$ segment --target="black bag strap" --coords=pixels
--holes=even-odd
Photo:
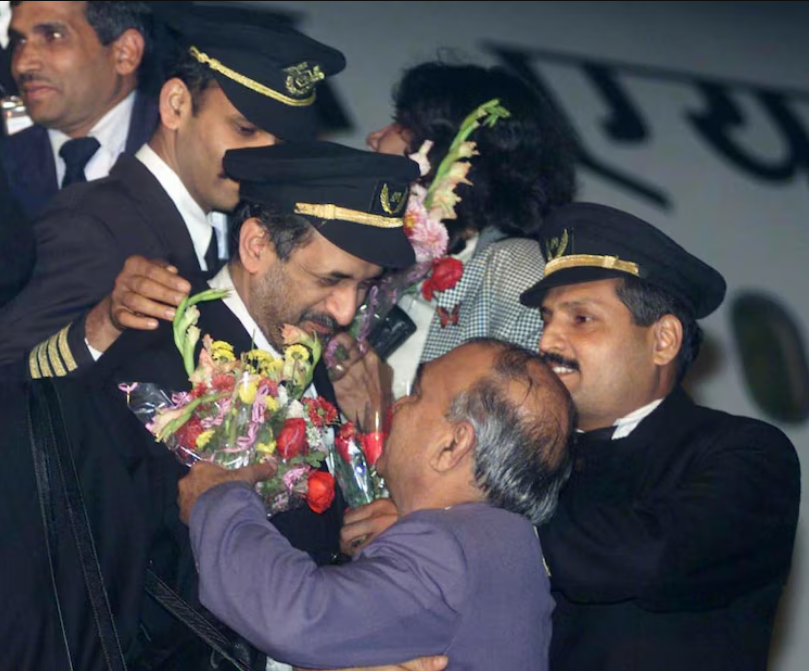
[[[197,609],[175,592],[151,569],[147,569],[144,584],[146,592],[199,637],[223,659],[228,661],[237,671],[251,671],[251,667],[246,663],[236,658],[228,649],[232,642],[221,632]]]
[[[60,606],[54,566],[57,534],[52,494],[58,486],[64,494],[65,506],[71,533],[79,554],[82,571],[107,668],[111,671],[126,671],[126,665],[115,627],[86,511],[72,452],[64,426],[60,399],[52,381],[46,378],[32,383],[29,401],[29,415],[31,443],[42,517],[45,528],[47,550],[53,589],[69,666],[73,668],[65,625]]]

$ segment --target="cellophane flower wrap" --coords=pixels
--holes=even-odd
[[[255,348],[237,357],[229,343],[204,335],[198,361],[194,363],[194,353],[200,338],[197,302],[223,298],[226,292],[211,289],[191,297],[179,306],[173,323],[175,343],[183,359],[191,387],[190,391],[168,393],[152,385],[137,383],[120,386],[128,395],[131,407],[146,424],[147,429],[189,466],[200,459],[231,469],[270,459],[277,463],[278,471],[272,479],[257,484],[257,490],[265,500],[269,515],[306,504],[315,512],[324,512],[335,497],[333,476],[319,468],[329,454],[334,425],[338,420],[337,408],[321,397],[305,397],[304,393],[311,383],[314,368],[321,354],[321,345],[315,336],[288,325],[283,327],[284,353],[280,356]]]
[[[496,98],[479,106],[465,118],[446,155],[440,163],[428,187],[418,183],[412,185],[403,219],[405,231],[415,251],[416,263],[407,269],[389,273],[369,291],[365,302],[358,310],[349,330],[358,341],[366,341],[373,328],[385,317],[404,294],[417,291],[420,283],[422,293],[426,300],[431,301],[435,293],[453,288],[463,275],[463,263],[447,254],[449,236],[443,221],[456,218],[455,207],[461,199],[454,191],[459,184],[472,185],[467,176],[471,166],[471,159],[478,154],[475,142],[468,140],[472,133],[482,125],[492,126],[500,119],[511,115]],[[433,141],[426,140],[416,153],[408,156],[419,164],[422,179],[432,171],[428,157]],[[332,368],[346,357],[337,341],[332,341],[326,349],[324,356],[328,367]]]
[[[389,495],[383,479],[377,471],[376,464],[382,452],[390,423],[390,415],[381,411],[373,411],[369,406],[362,424],[358,421],[348,421],[343,423],[335,433],[332,451],[329,458],[329,468],[335,475],[348,507],[354,508],[371,502]]]

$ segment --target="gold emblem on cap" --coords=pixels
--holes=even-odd
[[[399,228],[403,226],[402,218],[390,218],[350,209],[331,204],[296,203],[295,213],[314,217],[325,220],[341,220],[381,228]]]
[[[565,229],[560,238],[551,238],[545,240],[546,255],[546,261],[550,261],[554,259],[563,256],[569,243],[569,235],[567,229]]]
[[[392,194],[390,193],[388,184],[384,184],[380,194],[380,202],[384,212],[390,215],[396,215],[401,211],[405,203],[406,190],[396,191]]]
[[[284,69],[287,74],[286,83],[287,92],[299,96],[307,94],[313,91],[318,82],[325,79],[325,75],[318,64],[310,68],[307,61]]]
[[[259,94],[287,105],[295,107],[311,105],[316,100],[315,80],[312,80],[310,88],[311,94],[306,98],[299,99],[289,97],[227,67],[219,61],[200,51],[192,45],[189,49],[189,54],[200,63],[243,86]],[[326,77],[316,68],[322,78]],[[290,85],[288,77],[287,82],[287,89]]]

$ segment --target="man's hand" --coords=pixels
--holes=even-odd
[[[112,293],[95,306],[88,315],[85,325],[85,337],[95,350],[103,352],[112,345],[124,329],[153,330],[158,327],[158,319],[173,320],[175,308],[190,291],[190,283],[179,276],[176,268],[163,261],[152,261],[137,255],[128,258],[122,270],[116,278]]]
[[[343,347],[348,357],[341,361],[332,380],[338,405],[342,413],[351,421],[363,421],[369,408],[382,412],[392,404],[392,369],[380,359],[374,350],[363,343],[358,342],[347,333],[341,332],[334,337]]]
[[[342,671],[442,671],[447,667],[448,659],[445,655],[436,655],[438,656],[425,657],[419,658],[398,664],[373,667],[358,667],[350,669],[345,669]],[[306,671],[308,670],[297,668],[295,671]]]
[[[253,486],[258,482],[273,477],[277,471],[277,464],[273,461],[265,461],[238,469],[228,470],[218,465],[207,462],[198,462],[193,465],[189,473],[178,482],[179,491],[178,500],[181,520],[187,524],[190,518],[191,511],[198,498],[208,490],[222,483],[230,481],[243,481]]]
[[[344,515],[344,524],[341,529],[340,536],[341,551],[345,554],[352,556],[373,539],[397,521],[398,513],[394,503],[389,499],[378,499],[368,504],[348,511]]]

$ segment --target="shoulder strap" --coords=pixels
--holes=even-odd
[[[33,458],[39,493],[41,513],[45,530],[52,585],[56,599],[62,633],[68,659],[71,659],[65,625],[59,604],[59,597],[54,570],[54,555],[57,533],[51,493],[58,487],[64,494],[67,517],[80,559],[82,571],[107,668],[111,671],[125,671],[126,665],[115,627],[79,483],[75,464],[63,422],[60,398],[51,380],[45,379],[32,384],[29,402],[29,417]]]
[[[195,608],[174,591],[151,569],[147,569],[145,579],[145,591],[175,617],[186,625],[189,629],[206,643],[221,659],[226,660],[238,671],[252,671],[248,662],[244,662],[236,658],[229,650],[233,644]]]

